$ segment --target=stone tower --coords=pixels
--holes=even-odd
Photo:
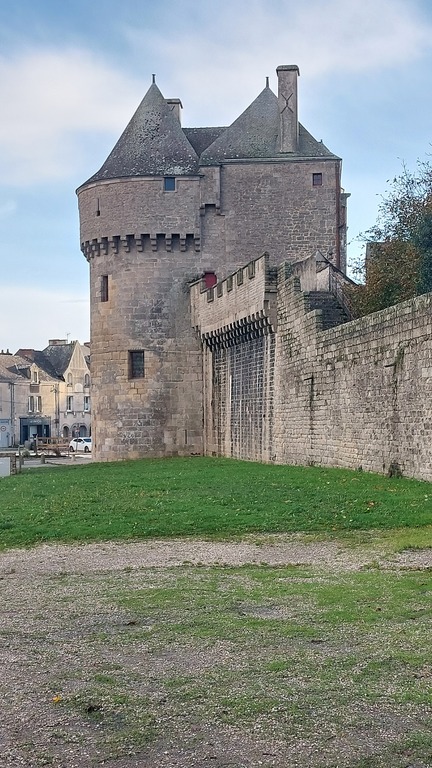
[[[196,279],[211,280],[214,273],[220,280],[266,250],[273,264],[302,259],[319,249],[344,270],[342,195],[340,187],[340,160],[297,123],[297,66],[278,66],[279,97],[267,85],[252,104],[227,128],[181,128],[181,100],[165,99],[154,81],[102,168],[78,189],[82,251],[90,263],[92,404],[94,455],[99,460],[202,453],[203,447],[203,409],[202,350],[190,323],[189,284]]]

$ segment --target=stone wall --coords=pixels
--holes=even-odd
[[[322,465],[350,467],[385,473],[397,466],[406,475],[432,480],[432,411],[431,406],[432,384],[432,295],[428,294],[329,330],[320,330],[321,311],[305,312],[304,296],[296,278],[280,283],[278,314],[278,332],[276,352],[276,387],[275,460],[281,463],[316,463]]]
[[[204,343],[204,438],[205,452],[210,455],[224,455],[242,459],[271,460],[273,451],[273,422],[276,298],[276,271],[269,268],[269,257],[266,253],[211,289],[203,292],[199,282],[191,287],[192,320]]]
[[[175,191],[164,191],[164,177],[140,177],[135,179],[116,179],[90,184],[78,190],[80,217],[80,241],[84,243],[97,239],[131,235],[138,237],[142,234],[155,237],[162,234],[170,236],[173,234],[185,237],[189,234],[199,238],[200,232],[199,199],[199,177],[178,177]]]
[[[101,257],[95,256],[90,259],[91,313],[91,353],[94,454],[98,460],[197,453],[202,453],[202,357],[199,343],[190,323],[189,286],[184,273],[194,276],[200,271],[199,258],[192,247],[183,252],[177,246],[168,252],[164,247],[158,253],[140,252],[133,242],[127,252],[122,248],[116,253],[111,249]],[[132,377],[130,370],[130,352],[142,351],[144,355],[144,377]],[[108,282],[108,299],[102,301],[101,286],[104,275]]]
[[[278,260],[299,261],[318,249],[335,261],[339,245],[338,236],[340,191],[339,161],[333,159],[325,160],[304,160],[296,158],[293,162],[264,162],[224,163],[221,173],[221,212],[224,217],[223,241],[218,245],[224,247],[230,262],[235,253],[239,265],[259,256],[264,251],[268,251],[273,259],[277,253]],[[313,173],[322,173],[322,186],[313,186]],[[203,223],[203,242],[207,236],[207,217]]]
[[[383,473],[401,471],[404,475],[432,480],[432,294],[425,295],[358,320],[325,330],[322,310],[310,310],[310,292],[302,292],[299,278],[285,264],[278,272],[277,311],[261,330],[246,306],[253,307],[250,283],[231,300],[221,287],[219,297],[206,303],[205,294],[195,306],[195,324],[201,328],[205,349],[204,359],[205,453],[292,464],[312,464],[356,468]],[[274,306],[275,296],[270,278],[272,274],[264,257],[259,266],[261,294],[266,282],[261,268],[265,267],[272,290],[267,307]],[[303,279],[306,270],[304,264],[300,271]]]

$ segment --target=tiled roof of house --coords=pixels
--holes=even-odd
[[[69,364],[76,345],[73,343],[69,343],[62,345],[49,345],[41,352],[37,353],[41,362],[35,361],[43,367],[44,362],[45,364],[45,371],[49,366],[57,377],[63,377],[64,374]]]
[[[198,156],[185,135],[178,120],[169,108],[157,85],[153,83],[117,143],[100,170],[85,183],[106,179],[134,176],[153,175],[183,175],[198,173]]]
[[[0,354],[0,381],[5,382],[10,382],[12,383],[23,378],[29,379],[29,361],[23,358],[19,355],[4,354]]]
[[[46,352],[33,349],[28,349],[20,348],[17,352],[17,356],[28,365],[34,363],[42,373],[41,379],[57,379],[62,377],[62,374],[57,371],[55,367],[45,353]]]

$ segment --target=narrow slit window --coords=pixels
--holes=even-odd
[[[107,302],[108,300],[108,275],[102,275],[101,278],[101,302]]]
[[[322,173],[313,173],[312,176],[312,185],[315,186],[322,186]]]
[[[164,177],[164,191],[175,191],[175,177]]]
[[[144,378],[144,350],[130,350],[129,353],[129,379]]]

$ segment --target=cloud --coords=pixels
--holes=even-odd
[[[204,114],[209,122],[218,114],[220,119],[222,104],[229,121],[238,115],[239,93],[244,95],[245,108],[264,86],[266,74],[271,76],[271,86],[276,89],[275,69],[278,64],[297,64],[309,83],[316,79],[348,73],[368,76],[408,64],[432,50],[432,26],[422,15],[416,2],[403,0],[312,0],[302,3],[292,0],[236,0],[229,4],[219,4],[217,13],[210,13],[201,4],[201,11],[194,0],[182,2],[178,19],[180,28],[176,36],[157,31],[146,37],[146,49],[160,64],[162,73],[177,90],[169,96],[183,96],[185,104],[197,104],[201,120]],[[123,30],[138,53],[146,30],[136,27]],[[200,35],[188,25],[194,8]],[[219,105],[216,113],[213,104]]]
[[[152,71],[158,73],[157,81],[164,95],[181,97],[185,106],[185,124],[194,125],[230,123],[253,100],[265,84],[265,76],[270,75],[272,88],[276,90],[275,68],[279,64],[297,63],[306,81],[314,91],[314,103],[319,104],[320,92],[315,80],[346,73],[378,77],[381,72],[405,66],[431,50],[432,26],[421,14],[420,4],[413,0],[310,0],[306,3],[290,0],[233,0],[219,5],[216,13],[205,3],[197,4],[195,0],[168,0],[140,26],[116,25],[118,47],[124,51],[123,67],[136,65],[136,73],[145,73],[149,84]],[[98,54],[84,47],[52,47],[48,49],[27,47],[8,57],[0,56],[0,97],[3,108],[0,126],[0,178],[2,184],[22,186],[70,178],[79,169],[90,173],[95,171],[91,153],[104,137],[116,140],[145,93],[145,84],[121,71],[119,64],[110,64],[103,53]],[[174,19],[176,34],[166,34]]]
[[[76,168],[82,154],[83,136],[98,133],[120,133],[126,123],[125,115],[130,116],[142,96],[142,87],[87,51],[72,48],[64,50],[29,50],[14,57],[0,58],[0,100],[4,107],[0,124],[0,177],[3,184],[23,185],[64,178]]]
[[[89,340],[89,299],[87,295],[49,290],[35,286],[15,285],[5,285],[1,283],[0,288],[0,305],[2,309],[2,321],[0,329],[0,349],[9,349],[14,352],[20,347],[42,349],[47,345],[50,338],[61,338],[78,339],[82,342]],[[48,306],[50,311],[45,311]]]

